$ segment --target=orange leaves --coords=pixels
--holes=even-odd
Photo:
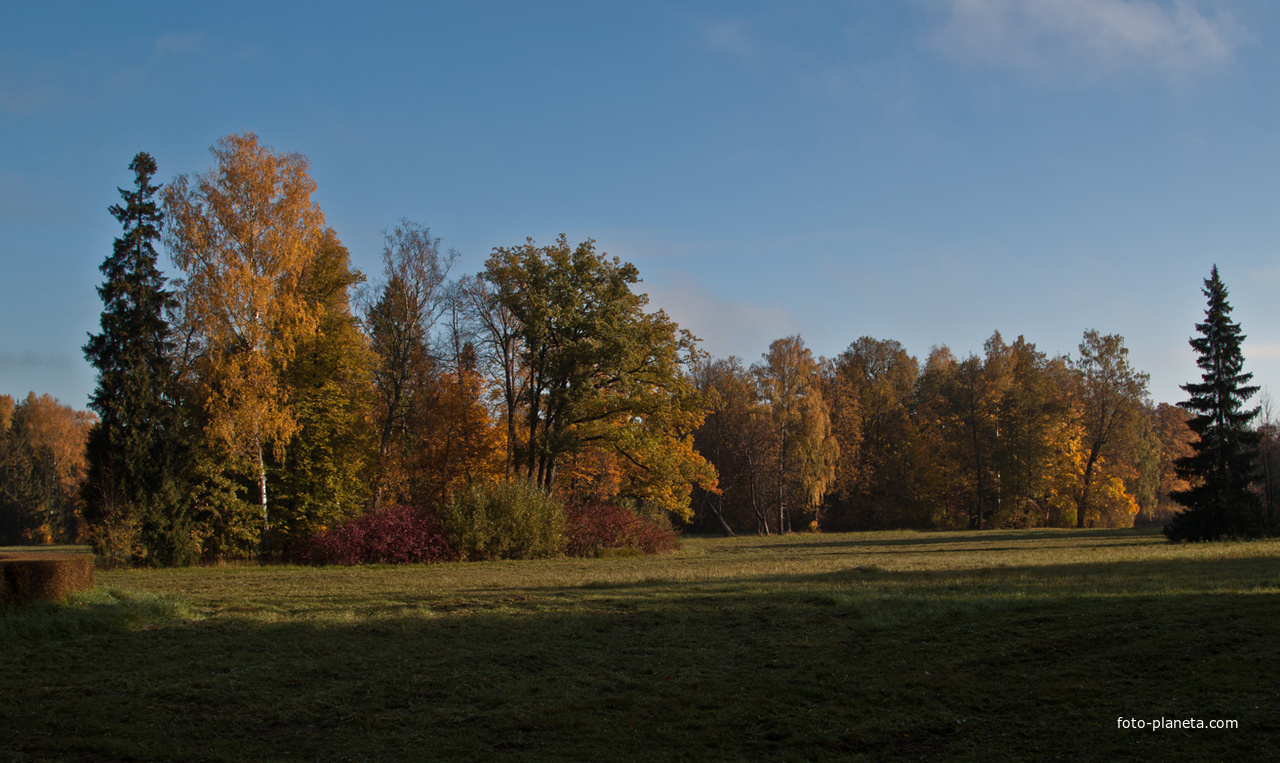
[[[316,186],[308,174],[308,160],[299,154],[279,154],[261,144],[252,132],[223,137],[211,151],[218,166],[190,180],[181,175],[164,190],[164,201],[169,224],[165,238],[176,265],[183,271],[182,291],[184,330],[197,338],[201,351],[198,367],[210,420],[209,434],[237,450],[260,452],[265,442],[285,443],[296,430],[279,375],[292,359],[298,343],[316,332],[321,312],[306,298],[303,281],[325,237],[324,217],[311,195]]]
[[[191,339],[197,388],[208,418],[205,434],[224,445],[231,456],[248,457],[244,470],[258,477],[263,533],[269,529],[267,475],[264,454],[270,446],[278,459],[297,428],[285,372],[301,343],[316,334],[323,311],[307,297],[304,280],[325,240],[324,216],[311,197],[316,185],[308,175],[308,159],[298,154],[279,154],[261,144],[252,132],[223,137],[211,151],[218,166],[194,177],[194,185],[181,175],[164,190],[164,206],[169,225],[164,239],[185,278],[181,283],[181,332]]]
[[[24,541],[45,543],[55,539],[66,541],[75,540],[82,530],[80,486],[86,472],[86,439],[96,416],[61,404],[48,394],[37,396],[33,392],[15,406],[10,396],[0,396],[0,504],[4,504],[9,521],[0,526],[0,542],[16,542],[20,532]]]
[[[415,419],[408,424],[418,440],[406,456],[407,480],[413,499],[426,505],[444,501],[470,484],[496,481],[504,472],[504,443],[501,429],[496,425],[483,401],[484,391],[481,380],[475,370],[463,362],[461,368],[433,376],[411,416]]]

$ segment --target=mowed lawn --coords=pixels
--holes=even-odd
[[[1157,532],[1096,530],[894,533],[684,539],[682,552],[668,557],[324,569],[253,565],[98,573],[98,588],[64,606],[23,607],[0,613],[0,758],[8,760],[716,760],[1274,760],[1280,741],[1280,541],[1170,545]],[[1153,719],[1234,720],[1235,729],[1151,729]],[[1143,720],[1147,729],[1117,728],[1117,718]]]

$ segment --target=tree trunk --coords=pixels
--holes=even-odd
[[[271,550],[269,517],[268,510],[268,501],[267,478],[261,438],[255,438],[259,475],[260,499],[262,522],[262,536],[260,546],[260,554],[265,557],[270,554]]]
[[[1087,461],[1083,477],[1083,487],[1080,499],[1078,503],[1077,528],[1081,530],[1085,528],[1091,490],[1091,486],[1094,467],[1101,449],[1096,447],[1091,452]]]
[[[516,407],[516,403],[513,397],[508,396],[506,421],[507,425],[507,438],[505,470],[508,481],[514,478],[517,467],[515,450],[518,442],[518,429]]]
[[[733,537],[736,535],[723,517],[722,508],[716,504],[718,503],[722,504],[724,496],[720,495],[715,503],[710,499],[709,494],[704,494],[704,500],[709,510],[717,520],[721,528],[724,537]]]
[[[778,529],[778,534],[781,535],[786,532],[784,491],[785,481],[785,455],[786,441],[785,428],[780,433],[780,439],[778,473],[778,514],[779,518]]]
[[[754,465],[749,461],[748,465],[750,470],[749,489],[753,511],[756,516],[758,525],[758,532],[762,530],[762,534],[766,536],[770,534],[767,518],[765,511],[761,509],[759,503]]]
[[[401,401],[404,395],[403,390],[404,386],[402,378],[396,378],[393,382],[392,388],[388,402],[387,416],[381,428],[377,469],[375,475],[375,485],[372,508],[376,511],[381,507],[384,494],[386,474],[386,463],[390,449],[390,442]]]

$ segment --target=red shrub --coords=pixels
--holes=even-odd
[[[363,564],[405,564],[447,561],[454,558],[454,554],[436,519],[414,507],[399,505],[363,515],[313,537],[294,556],[299,563],[319,565],[330,564],[350,565]]]
[[[679,547],[678,535],[673,531],[618,505],[609,503],[586,503],[566,507],[567,518],[566,535],[566,554],[570,556],[596,556],[603,549],[629,549],[646,554],[655,554],[676,551]]]

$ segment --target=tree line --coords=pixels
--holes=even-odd
[[[835,358],[815,358],[798,335],[776,340],[758,362],[747,367],[739,358],[701,361],[693,371],[710,409],[695,444],[718,471],[718,489],[698,491],[699,527],[726,532],[785,533],[801,527],[830,530],[1068,527],[1129,527],[1137,523],[1164,525],[1171,540],[1275,535],[1279,530],[1275,505],[1277,426],[1269,404],[1249,409],[1246,404],[1258,389],[1243,370],[1240,327],[1230,321],[1225,289],[1215,268],[1205,283],[1208,314],[1191,343],[1203,373],[1201,382],[1182,385],[1191,399],[1176,406],[1149,401],[1147,374],[1132,367],[1122,336],[1086,330],[1074,356],[1049,356],[1021,336],[1010,344],[997,331],[985,342],[983,353],[958,359],[947,346],[933,348],[923,365],[896,341],[861,337]]]
[[[1212,521],[1197,521],[1185,537],[1264,534],[1273,530],[1270,467],[1275,427],[1248,428],[1256,413],[1240,407],[1252,392],[1236,361],[1234,388],[1221,390],[1221,359],[1210,361],[1216,399],[1193,384],[1183,408],[1149,402],[1146,374],[1132,367],[1122,337],[1086,330],[1075,356],[1049,356],[1020,336],[1011,344],[995,332],[979,354],[960,358],[937,346],[922,364],[895,341],[862,337],[835,358],[814,357],[799,335],[775,340],[757,363],[711,358],[661,310],[649,310],[635,266],[566,239],[494,248],[480,274],[454,276],[457,256],[423,225],[403,219],[384,235],[381,271],[370,279],[352,267],[349,253],[318,207],[306,157],[275,152],[249,132],[220,139],[210,170],[155,185],[155,160],[141,152],[133,159],[134,184],[110,210],[123,229],[103,265],[101,326],[83,348],[99,375],[88,415],[33,396],[19,406],[0,398],[5,531],[10,541],[86,538],[109,560],[153,565],[283,554],[345,522],[389,506],[439,507],[473,486],[521,480],[578,507],[613,507],[723,533],[890,528],[1111,527],[1170,522],[1181,507],[1217,502]],[[159,272],[157,244],[167,250],[178,277],[170,281]],[[1203,449],[1227,430],[1231,444],[1207,457]],[[1225,422],[1218,410],[1230,399],[1239,403]]]
[[[456,258],[421,224],[404,219],[384,236],[381,271],[372,282],[352,267],[349,254],[317,204],[306,158],[265,148],[251,132],[224,137],[211,151],[216,164],[206,172],[155,185],[156,162],[143,152],[131,164],[136,183],[111,210],[124,228],[102,270],[103,324],[84,347],[100,378],[90,406],[99,418],[89,434],[82,509],[91,542],[109,559],[160,564],[289,552],[308,539],[366,512],[404,504],[430,510],[477,483],[522,480],[567,502],[622,501],[642,512],[687,517],[693,485],[714,489],[715,473],[692,448],[692,434],[703,418],[701,398],[685,371],[695,352],[693,339],[631,288],[639,281],[635,266],[597,252],[593,241],[496,248],[480,274],[451,278]],[[167,282],[157,267],[159,243],[167,250],[180,277]]]
[[[896,341],[862,337],[834,359],[814,358],[799,336],[774,341],[761,361],[749,367],[736,358],[708,361],[697,370],[699,385],[714,402],[706,424],[697,435],[699,448],[717,468],[720,492],[700,495],[714,522],[766,533],[812,526],[829,529],[952,528],[1131,526],[1137,518],[1155,522],[1170,510],[1160,502],[1173,486],[1169,460],[1190,439],[1185,415],[1171,406],[1153,407],[1146,398],[1147,376],[1131,367],[1121,337],[1086,331],[1077,358],[1050,357],[1020,336],[1010,344],[997,332],[984,345],[984,354],[958,358],[946,347],[934,347],[923,365]]]

